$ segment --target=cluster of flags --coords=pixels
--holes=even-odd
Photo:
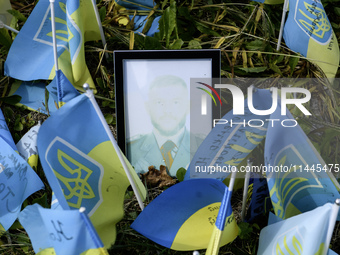
[[[275,125],[269,122],[260,138],[265,138],[264,160],[266,168],[266,179],[255,178],[252,183],[253,191],[247,221],[251,221],[258,216],[269,211],[272,205],[276,216],[281,221],[264,228],[261,232],[258,254],[326,254],[334,227],[335,222],[340,219],[338,212],[340,204],[339,184],[323,160],[297,122],[293,125]],[[206,139],[198,149],[188,170],[195,171],[194,176],[209,177],[204,173],[196,172],[194,163],[200,165],[200,167],[218,164],[221,168],[230,165],[231,159],[236,159],[232,149],[238,148],[240,160],[234,160],[234,166],[240,169],[244,160],[253,149],[252,144],[254,140],[244,138],[237,129],[243,127],[243,133],[250,134],[257,130],[258,126],[239,124],[232,128],[224,123],[223,129],[217,124],[208,135]],[[255,109],[269,109],[265,106],[272,105],[272,97],[267,89],[256,89],[253,99]],[[284,116],[281,112],[281,100],[278,101],[276,110],[265,118],[278,121],[275,123],[281,123],[285,120],[295,120],[287,108]],[[238,114],[234,114],[232,110],[221,119],[234,120],[238,118]],[[210,156],[205,143],[215,141],[215,147]],[[228,172],[217,174],[212,173],[210,177],[225,178],[230,174]],[[245,114],[242,119],[248,120],[250,114],[246,107]],[[222,161],[218,162],[210,159],[222,157]],[[207,157],[203,157],[203,149],[208,151]],[[322,167],[323,171],[316,171],[315,167]],[[263,116],[256,116],[256,120],[260,121]],[[196,156],[200,156],[199,160],[194,161]],[[217,147],[216,141],[222,140]],[[190,179],[190,174],[186,174],[187,179]],[[307,232],[309,237],[304,239]],[[268,95],[264,99],[263,95]]]
[[[35,252],[47,249],[51,253],[53,248],[57,254],[65,254],[65,249],[73,254],[80,254],[89,249],[99,249],[100,253],[93,254],[106,254],[104,247],[108,248],[114,243],[116,235],[116,223],[122,219],[124,213],[123,205],[126,189],[130,184],[135,187],[136,196],[144,201],[147,191],[132,167],[111,139],[108,134],[104,117],[97,112],[99,108],[94,99],[92,91],[77,96],[63,106],[43,123],[32,127],[15,146],[4,117],[0,113],[0,141],[1,145],[0,156],[1,209],[0,219],[1,229],[8,230],[13,223],[18,218],[27,231],[32,241]],[[53,205],[51,209],[42,208],[35,204],[27,207],[20,212],[23,201],[30,195],[39,190],[44,188],[42,181],[31,167],[36,168],[38,154],[50,187],[53,189],[58,206]],[[82,207],[86,208],[86,213],[78,212]],[[65,128],[65,122],[72,127]],[[52,237],[47,239],[42,236]]]
[[[278,126],[245,127],[241,124],[226,129],[224,125],[217,125],[203,142],[193,159],[184,181],[164,191],[144,209],[143,201],[146,196],[146,190],[133,168],[118,148],[93,96],[94,84],[85,61],[84,42],[101,39],[101,27],[96,20],[96,9],[91,1],[55,0],[53,11],[49,0],[40,0],[13,43],[5,63],[5,74],[22,81],[12,88],[13,95],[26,95],[28,108],[52,114],[43,124],[35,126],[15,145],[1,110],[0,120],[0,230],[7,231],[17,218],[29,234],[35,253],[58,254],[107,254],[106,249],[116,241],[116,223],[122,219],[124,195],[128,186],[132,186],[142,211],[130,227],[157,243],[175,250],[188,250],[207,249],[207,254],[217,254],[220,247],[231,242],[237,237],[239,230],[231,206],[231,199],[235,178],[234,172],[227,187],[223,181],[227,176],[223,174],[213,178],[194,179],[190,174],[195,166],[206,166],[215,164],[238,167],[245,161],[253,149],[265,139],[265,164],[275,166],[292,166],[304,169],[312,165],[326,165],[311,143],[298,125],[289,129]],[[331,234],[338,215],[339,204],[331,205],[339,195],[339,184],[328,171],[315,174],[310,171],[292,172],[291,167],[287,173],[277,172],[267,173],[268,194],[259,188],[260,181],[254,181],[254,197],[269,197],[275,213],[281,220],[271,216],[270,224],[261,231],[258,254],[315,254],[327,251]],[[335,77],[339,60],[339,47],[321,2],[290,0],[290,10],[283,35],[287,45],[292,49],[317,62],[329,78]],[[38,155],[48,181],[54,193],[50,210],[36,204],[27,206],[21,211],[22,204],[27,197],[45,187],[34,170],[38,163]],[[257,89],[253,94],[253,102],[256,109],[270,109],[272,94],[267,90]],[[154,8],[154,2],[138,2],[116,1],[122,7],[134,9]],[[280,115],[280,104],[273,114],[260,116],[258,120],[292,118],[288,110],[286,116]],[[134,17],[138,32],[146,24],[148,17]],[[157,31],[159,17],[155,17],[147,34],[151,36]],[[268,204],[258,206],[254,203],[251,219]],[[37,80],[53,80],[45,91],[45,82],[30,82]],[[245,106],[245,121],[252,117],[250,110]],[[223,119],[237,119],[231,110]],[[78,93],[84,83],[89,84],[84,94]],[[278,3],[283,1],[266,0],[265,3]],[[291,33],[300,35],[292,38]]]
[[[12,88],[11,94],[22,96],[22,103],[33,109],[51,115],[48,120],[31,128],[16,145],[13,140],[4,116],[0,110],[0,192],[1,196],[0,229],[6,232],[17,218],[29,235],[35,252],[41,254],[107,254],[106,248],[110,247],[116,240],[116,224],[124,216],[123,205],[126,189],[131,185],[142,208],[146,193],[144,186],[128,161],[120,151],[104,118],[93,96],[94,84],[85,62],[84,42],[101,39],[101,25],[96,20],[97,10],[94,1],[71,1],[63,0],[53,1],[41,0],[37,4],[11,46],[5,65],[5,74],[21,80]],[[26,207],[21,211],[23,202],[27,197],[44,188],[44,184],[33,169],[37,168],[38,156],[53,193],[51,209],[43,208],[36,204]],[[85,82],[87,92],[81,95],[78,91]],[[52,80],[47,88],[43,80]]]
[[[283,37],[288,47],[294,51],[298,52],[302,55],[318,65],[324,72],[327,78],[335,78],[339,65],[339,49],[338,42],[326,13],[322,4],[321,1],[315,0],[309,0],[305,1],[299,0],[285,0],[289,2],[289,13],[284,28]]]
[[[81,90],[83,83],[88,83],[93,90],[95,87],[85,61],[85,48],[84,43],[88,41],[100,40],[100,25],[95,20],[95,11],[91,1],[75,1],[59,0],[55,2],[55,23],[57,35],[57,54],[59,61],[60,68],[71,83]],[[9,51],[5,65],[5,75],[24,81],[39,80],[52,80],[55,76],[52,45],[53,45],[51,13],[50,2],[47,0],[39,1],[16,37]]]
[[[277,49],[279,49],[281,41],[282,35],[287,46],[292,50],[299,53],[313,63],[315,63],[324,72],[326,77],[330,79],[335,78],[339,65],[340,55],[338,42],[327,15],[321,1],[317,0],[255,0],[255,1],[266,4],[283,4],[282,24],[278,41],[278,45]],[[289,11],[287,19],[285,19],[287,10],[289,9]]]

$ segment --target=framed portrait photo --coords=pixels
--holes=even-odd
[[[149,167],[153,166],[158,170],[161,164],[165,166],[169,175],[175,176],[178,169],[182,167],[186,169],[199,145],[203,141],[204,137],[212,128],[213,114],[210,110],[211,101],[207,101],[208,107],[205,105],[206,112],[203,117],[201,112],[200,97],[201,90],[197,89],[197,82],[191,81],[205,78],[204,80],[220,77],[220,50],[172,50],[114,51],[114,63],[117,130],[117,143],[138,174],[147,172]],[[200,125],[189,123],[198,123],[190,121],[196,115],[200,117]]]

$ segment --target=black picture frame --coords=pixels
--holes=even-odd
[[[172,75],[179,75],[184,76],[188,75],[188,78],[220,78],[221,53],[219,49],[201,49],[199,50],[120,50],[114,51],[114,64],[115,86],[116,116],[117,138],[117,142],[122,152],[127,156],[127,141],[134,136],[131,131],[131,127],[129,119],[132,114],[128,114],[128,110],[131,105],[140,105],[139,108],[142,109],[144,108],[138,100],[127,99],[138,90],[141,97],[145,97],[145,85],[139,85],[149,83],[151,78],[155,77],[160,73],[168,72]],[[134,124],[134,126],[141,126],[144,121],[140,121],[139,124]],[[200,74],[195,77],[190,77],[191,74]],[[186,79],[186,83],[190,86],[190,82]],[[166,71],[163,69],[172,69]],[[201,72],[198,70],[206,70]]]

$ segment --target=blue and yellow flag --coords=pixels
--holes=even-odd
[[[231,198],[235,180],[236,174],[236,172],[233,172],[231,177],[230,180],[229,187],[225,189],[225,192],[219,209],[214,228],[206,251],[206,255],[216,255],[219,253],[219,249],[221,245],[221,241],[224,231],[230,231],[230,228],[225,230],[225,226],[231,223],[228,221],[231,220],[232,215]]]
[[[281,101],[279,101],[277,109],[269,118],[278,120],[278,123],[284,121],[287,126],[279,125],[268,126],[264,152],[266,168],[268,186],[273,207],[276,215],[283,219],[311,210],[328,202],[334,203],[335,199],[340,197],[339,192],[339,185],[330,171],[337,171],[335,164],[326,164],[323,160],[297,122],[294,124],[295,120],[287,108],[286,115],[281,115]]]
[[[81,212],[78,210],[54,210],[44,208],[37,204],[26,206],[19,216],[19,220],[20,222],[27,232],[32,243],[35,253],[39,254],[50,255],[55,254],[60,255],[64,254],[83,255],[91,254],[96,255],[108,255],[106,250],[91,222],[88,218],[85,212]]]
[[[49,92],[49,96],[53,98],[54,102],[60,107],[66,103],[80,94],[74,87],[67,78],[61,70],[57,70],[56,72],[56,76],[55,77],[50,84],[46,87]]]
[[[268,124],[265,120],[269,118],[269,115],[255,115],[248,109],[247,98],[244,102],[244,115],[234,115],[233,110],[229,112],[218,122],[198,148],[189,166],[185,179],[194,178],[218,178],[225,179],[229,174],[232,168],[236,168],[249,154],[265,138]],[[255,109],[262,110],[266,110],[271,108],[271,101],[272,95],[270,91],[265,89],[257,89],[253,94],[253,104]],[[253,123],[252,119],[257,119]],[[226,124],[225,120],[229,121]],[[250,120],[250,125],[247,124]]]
[[[132,224],[131,227],[146,237],[161,245],[174,250],[184,251],[202,249],[206,249],[215,226],[217,215],[227,186],[221,181],[214,179],[191,179],[179,183],[166,190],[153,200],[141,213]],[[238,229],[231,207],[228,207],[226,214],[227,219],[224,227],[225,229],[222,235],[220,245],[222,246],[234,240],[238,233]]]
[[[38,124],[30,128],[30,129],[19,141],[16,145],[18,152],[31,167],[36,169],[38,164],[38,159],[37,138],[40,127],[40,124]]]
[[[91,88],[95,87],[85,61],[85,54],[84,43],[93,40],[100,40],[100,30],[96,18],[94,9],[91,1],[67,0],[55,0],[55,18],[57,38],[57,46],[59,67],[64,73],[70,82],[77,87],[81,88],[84,83],[89,83]],[[51,25],[50,2],[47,0],[40,0],[15,39],[11,47],[5,63],[5,74],[11,77],[21,80],[26,81],[42,79],[47,80],[52,80],[55,75]]]
[[[21,208],[22,204],[26,198],[35,192],[45,187],[38,176],[28,164],[5,140],[0,137],[0,208],[0,229],[4,230],[8,230],[17,218]]]
[[[13,150],[17,150],[16,146],[15,145],[14,141],[11,134],[6,122],[5,118],[0,108],[0,138],[2,138],[6,143],[10,145],[10,146]]]
[[[156,4],[153,0],[136,0],[130,1],[120,0],[116,0],[117,5],[118,5],[129,10],[152,10]],[[139,33],[138,32],[142,33],[146,23],[148,19],[148,16],[144,15],[130,15],[130,19],[134,18],[133,19],[134,23],[134,29],[135,33]],[[161,17],[162,16],[158,16],[153,19],[151,26],[146,33],[144,34],[148,36],[152,36],[157,32],[159,32],[159,21]]]
[[[326,245],[326,238],[331,216],[332,208],[332,203],[327,203],[324,205],[316,208],[310,211],[269,225],[261,230],[259,242],[259,246],[257,254],[266,255],[282,254],[311,255],[321,255],[323,251],[324,245]],[[337,254],[330,250],[329,250],[328,254]]]
[[[339,64],[339,49],[338,42],[326,13],[320,0],[289,0],[289,13],[284,28],[283,37],[287,46],[294,51],[299,53],[308,58],[312,62],[318,65],[324,72],[327,78],[334,78],[337,72]]]
[[[10,90],[9,95],[13,95],[20,96],[21,98],[20,102],[15,105],[22,106],[26,106],[29,110],[33,111],[37,111],[44,114],[49,114],[56,111],[58,109],[54,101],[52,96],[47,96],[46,83],[42,81],[22,81],[16,80],[12,85]]]
[[[259,216],[263,215],[267,213],[271,210],[272,206],[269,193],[267,182],[266,178],[261,177],[263,176],[256,175],[252,175],[254,176],[251,181],[252,182],[251,186],[252,186],[251,198],[248,209],[246,217],[246,221],[248,222],[252,222],[254,220]]]
[[[109,247],[115,240],[116,234],[116,223],[122,219],[124,213],[123,206],[124,196],[127,188],[130,184],[113,146],[90,100],[85,93],[68,102],[42,124],[38,136],[38,147],[39,157],[46,176],[50,185],[63,210],[85,207],[92,222],[105,246]],[[145,197],[146,190],[131,165],[126,160],[130,172],[139,188],[140,194]]]
[[[80,94],[69,81],[61,70],[57,70],[57,74],[47,87],[45,82],[39,81],[20,81],[18,80],[13,83],[10,90],[9,95],[16,95],[21,97],[21,101],[15,105],[24,105],[29,109],[33,111],[37,111],[46,114],[51,114],[58,110],[60,106],[64,105],[68,101]],[[56,85],[59,83],[59,86]]]

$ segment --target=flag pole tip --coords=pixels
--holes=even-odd
[[[339,206],[340,206],[340,199],[338,197],[335,201],[335,204]]]
[[[86,91],[90,89],[90,87],[88,83],[86,83],[83,85],[83,89]]]
[[[193,255],[198,255],[201,254],[197,251],[193,251]]]
[[[86,210],[86,208],[84,207],[80,207],[79,210],[80,213],[84,213]]]

